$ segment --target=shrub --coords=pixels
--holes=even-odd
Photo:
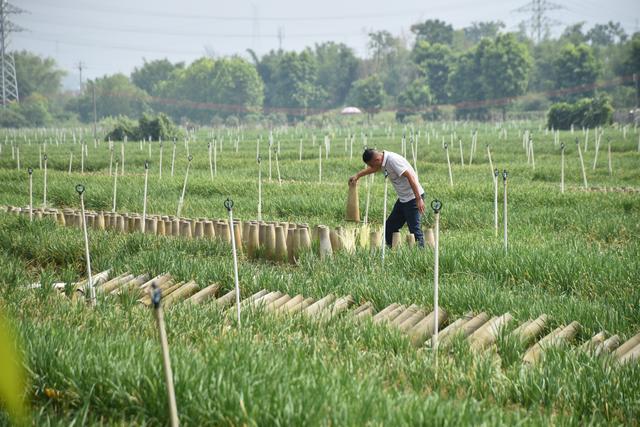
[[[144,113],[137,123],[133,120],[125,116],[120,116],[116,118],[115,124],[110,132],[105,136],[105,140],[122,141],[125,137],[130,140],[138,140],[151,138],[156,141],[161,140],[170,140],[174,138],[179,138],[182,134],[181,130],[174,125],[170,118],[163,113],[161,113],[154,117]]]
[[[568,129],[572,126],[590,128],[610,124],[613,116],[613,109],[610,98],[606,94],[592,98],[584,98],[573,104],[563,102],[552,105],[547,114],[547,127],[557,129]]]

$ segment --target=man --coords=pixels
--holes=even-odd
[[[365,149],[362,158],[367,167],[348,179],[351,185],[360,178],[383,169],[388,172],[388,177],[391,181],[398,197],[392,210],[386,221],[385,232],[385,238],[387,246],[391,245],[393,233],[399,231],[406,222],[410,231],[420,246],[424,247],[424,239],[420,224],[420,217],[425,212],[424,191],[413,168],[405,158],[398,154],[388,151],[378,151],[371,149]]]

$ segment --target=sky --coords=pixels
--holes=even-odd
[[[22,14],[10,15],[11,21],[25,30],[11,34],[9,50],[26,50],[55,59],[59,67],[69,72],[64,84],[67,89],[77,89],[79,85],[79,64],[82,64],[82,80],[120,72],[127,75],[146,61],[165,58],[173,62],[189,63],[204,55],[223,56],[237,54],[246,57],[248,47],[261,55],[272,49],[299,50],[329,40],[347,44],[361,57],[367,57],[367,33],[384,30],[411,40],[410,25],[429,19],[438,19],[448,22],[458,29],[479,21],[502,20],[508,31],[517,31],[519,22],[531,18],[531,13],[516,12],[519,8],[534,0],[396,0],[389,2],[376,2],[369,0],[326,0],[311,2],[297,0],[231,1],[184,0],[173,1],[151,0],[9,0],[10,4],[24,10]],[[557,25],[551,28],[555,35],[568,25],[583,21],[587,29],[597,23],[620,22],[629,34],[640,30],[640,0],[610,0],[603,2],[596,0],[539,0],[544,3],[558,7],[546,13]]]

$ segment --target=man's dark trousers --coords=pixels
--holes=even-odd
[[[417,207],[416,199],[413,199],[407,202],[401,202],[398,198],[389,216],[386,221],[385,232],[385,238],[387,246],[391,246],[392,238],[393,233],[399,231],[405,223],[407,223],[410,233],[414,234],[416,241],[420,247],[424,247],[424,239],[422,231],[420,227],[420,214]],[[420,196],[424,201],[424,193]]]

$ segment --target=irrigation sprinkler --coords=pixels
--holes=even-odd
[[[73,154],[73,153],[74,152],[70,151],[69,163],[68,174],[70,175],[72,170]],[[111,175],[111,164],[110,166],[110,177]]]
[[[299,144],[299,160],[301,163],[302,159],[302,139],[300,139]]]
[[[210,141],[207,145],[208,150],[208,154],[210,171],[210,176],[212,182],[213,180],[213,171],[212,152],[212,147]]]
[[[121,175],[124,176],[125,168],[125,152],[124,141],[121,145]]]
[[[607,138],[608,146],[608,168],[609,176],[612,176],[612,168],[611,149],[611,142],[609,138]]]
[[[564,156],[565,144],[561,143],[560,147],[561,151],[561,186],[560,184],[561,189],[561,193],[564,194],[565,187],[564,182],[564,163],[565,165]]]
[[[144,184],[143,205],[143,215],[141,225],[142,233],[145,233],[146,227],[146,212],[147,202],[148,174],[149,164],[148,160],[145,160],[144,164],[145,174]]]
[[[158,329],[162,353],[165,378],[167,388],[171,427],[177,427],[179,424],[172,372],[168,343],[164,320],[163,310],[161,304],[162,293],[161,289],[157,286],[155,280],[151,285],[151,300]]]
[[[47,164],[48,156],[46,153],[43,155],[44,165],[44,169],[43,188],[43,207],[47,207]]]
[[[257,157],[258,169],[258,198],[257,215],[258,221],[262,221],[262,195],[261,174],[261,157],[259,156]]]
[[[113,188],[112,212],[116,212],[117,189],[117,187],[118,166],[119,166],[117,159],[115,165],[115,170]]]
[[[33,219],[33,179],[32,173],[33,175],[33,170],[30,166],[28,169],[29,181],[29,212],[30,220],[32,223]]]
[[[42,149],[41,145],[38,145],[39,157],[39,168],[41,171],[42,167]]]
[[[370,200],[371,186],[372,188],[374,174],[372,174],[367,177],[366,181],[366,192],[367,190],[366,202],[364,218],[364,224],[368,224],[368,214],[369,210]]]
[[[384,173],[384,183],[383,214],[383,218],[382,222],[383,224],[382,237],[382,241],[381,245],[382,249],[381,255],[382,259],[382,263],[384,263],[386,243],[386,228],[387,206],[388,184],[388,173],[385,168]]]
[[[173,148],[171,166],[171,175],[173,178],[174,174],[175,154],[176,152],[176,141],[174,138],[173,143]]]
[[[430,203],[434,213],[435,230],[434,261],[434,333],[432,339],[433,347],[434,351],[437,351],[438,345],[438,330],[439,308],[439,297],[438,293],[439,285],[439,223],[440,211],[442,207],[442,203],[439,200],[435,199]]]
[[[592,170],[594,170],[595,171],[597,163],[599,148],[600,142],[599,138],[598,133],[596,133],[595,144],[595,149],[594,160]]]
[[[213,144],[213,172],[214,176],[217,176],[217,141],[218,140],[214,139]]]
[[[502,175],[503,179],[504,207],[503,213],[504,233],[504,245],[505,253],[507,253],[508,247],[508,228],[507,223],[508,225],[507,216],[507,180],[508,174],[506,170],[503,170]]]
[[[232,249],[234,264],[234,279],[236,295],[237,319],[239,329],[241,327],[240,306],[240,293],[238,273],[238,266],[236,244],[233,217],[232,210],[234,203],[230,198],[227,198],[224,205],[228,212],[229,216],[230,231],[231,237]]]
[[[279,158],[278,151],[274,149],[275,158],[277,174],[278,176],[278,182],[280,187],[282,187],[281,175],[280,173],[279,162]]]
[[[494,169],[493,179],[494,189],[494,221],[495,237],[498,237],[498,181],[499,171],[496,167],[496,169]]]
[[[450,144],[446,143],[444,145],[445,152],[446,150],[446,155],[448,167],[449,176],[450,186],[453,187],[453,182],[451,166],[449,152],[449,145]]]
[[[91,270],[88,235],[87,228],[87,223],[85,214],[84,201],[84,196],[85,188],[83,184],[79,184],[74,188],[79,195],[80,200],[83,230],[85,245],[85,249],[86,265],[88,277],[87,287],[89,291],[91,305],[94,306],[96,305],[96,300],[95,289],[93,285],[93,280]]]
[[[192,155],[188,155],[187,160],[188,158],[188,162],[185,174],[185,180],[184,180],[182,192],[179,201],[177,209],[176,217],[180,218],[180,214],[182,209],[185,194],[189,171],[191,162],[193,158]]]
[[[576,138],[576,147],[577,145],[579,155],[583,179],[584,188],[587,189],[588,187],[587,179],[586,174],[583,157],[580,145],[578,138]]]
[[[322,147],[323,146],[319,145],[319,183],[323,182],[322,181]]]
[[[493,173],[494,169],[494,168],[491,156],[490,146],[488,145],[485,147],[487,148],[487,152],[488,158],[490,165],[490,169]]]
[[[162,173],[163,155],[163,143],[161,140],[159,143],[160,148],[159,146],[159,179],[163,178],[162,177]]]

